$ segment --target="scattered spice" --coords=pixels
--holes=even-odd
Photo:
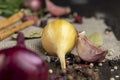
[[[89,67],[92,68],[93,68],[94,64],[92,63],[90,63]]]
[[[45,19],[43,20],[41,20],[40,27],[44,28],[47,24],[48,21]]]
[[[75,56],[75,60],[74,58],[76,64],[78,64],[82,61],[81,60],[79,56]]]
[[[114,66],[114,69],[117,70],[119,68],[116,66]]]
[[[96,68],[95,67],[94,72],[98,72],[99,70],[100,69]]]
[[[112,60],[108,60],[106,59],[106,60],[104,60],[104,62],[99,62],[99,63],[88,63],[89,62],[83,61],[83,60],[77,60],[77,63],[76,63],[76,59],[78,59],[77,56],[71,53],[69,53],[68,55],[65,56],[65,59],[67,64],[68,63],[66,67],[66,69],[65,72],[62,71],[60,67],[60,62],[59,59],[56,57],[55,56],[53,57],[53,56],[50,56],[50,62],[47,63],[53,66],[53,64],[56,66],[54,68],[55,70],[54,70],[55,72],[54,72],[56,75],[53,74],[51,70],[48,71],[52,73],[51,75],[54,75],[54,79],[50,79],[50,80],[80,80],[81,79],[81,80],[103,80],[103,74],[104,76],[106,75],[108,80],[109,79],[109,80],[114,80],[119,78],[119,75],[116,74],[112,74],[114,72],[116,73],[118,67],[116,65],[114,65],[114,62],[117,62]],[[106,74],[106,71],[108,72],[109,69],[109,73],[111,73],[111,76],[108,76],[109,74]],[[107,69],[103,69],[105,66],[108,66],[108,68]],[[52,68],[49,68],[53,70],[52,68],[53,68],[53,67]],[[112,76],[115,76],[115,78],[113,77]],[[103,71],[103,70],[106,70],[106,71]],[[99,75],[102,74],[102,76]],[[70,62],[71,64],[69,64]],[[108,68],[110,68],[108,69]],[[71,63],[72,62],[72,63]],[[59,64],[58,63],[59,63]]]
[[[111,69],[111,72],[115,70],[113,69]]]
[[[73,14],[74,18],[74,22],[77,23],[82,24],[83,22],[82,17],[76,13]]]
[[[119,78],[119,75],[114,76],[117,78]]]
[[[97,64],[101,67],[103,64],[101,63]]]
[[[68,64],[70,63],[67,59],[66,64],[66,65],[70,65]]]
[[[57,77],[57,79],[58,80],[61,80],[61,79],[64,80],[62,79],[69,80],[78,80],[80,79],[75,79],[75,76],[80,76],[88,80],[91,80],[89,79],[94,80],[93,78],[94,72],[93,70],[92,72],[92,68],[90,72],[89,65],[89,64],[85,62],[80,60],[78,57],[79,56],[76,56],[71,53],[67,55],[66,54],[65,60],[66,58],[66,62],[67,64],[65,72],[62,70],[54,72],[54,73],[59,75],[59,78],[59,79],[58,78],[56,75],[55,77]],[[56,66],[54,68],[58,69],[62,69],[60,67],[60,61],[57,57],[53,56],[49,56],[50,58],[50,62],[47,63],[51,65],[52,65],[52,68],[54,64]],[[49,69],[49,73],[53,73],[53,69]],[[56,79],[51,79],[52,80],[56,80]],[[65,79],[66,76],[67,79]],[[61,77],[63,78],[60,78]]]
[[[107,56],[112,56],[114,53],[115,52],[114,49],[109,49],[108,52]]]
[[[53,72],[53,70],[51,69],[49,69],[49,73],[52,74]]]
[[[107,59],[102,59],[104,60],[100,61],[104,63],[106,60]]]
[[[106,28],[104,32],[106,35],[110,33],[111,31],[112,33],[112,29],[110,28]]]
[[[74,77],[71,75],[66,76],[68,77],[68,80],[74,80]]]
[[[111,79],[110,77],[110,80],[114,80],[116,79],[112,77]]]

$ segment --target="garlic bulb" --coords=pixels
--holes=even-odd
[[[103,50],[93,45],[87,38],[84,31],[80,33],[79,33],[76,47],[77,49],[78,54],[81,59],[85,61],[92,62],[100,61],[105,58],[105,57],[107,53],[107,51],[103,51]]]
[[[65,55],[73,49],[75,45],[77,37],[77,33],[76,30],[73,25],[66,21],[62,19],[57,19],[59,20],[55,20],[47,24],[43,30],[43,31],[41,39],[43,48],[50,54],[53,55],[58,56],[60,60],[61,66],[62,69],[66,69],[65,56]]]

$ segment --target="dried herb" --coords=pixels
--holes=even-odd
[[[103,45],[103,39],[101,35],[99,33],[95,32],[89,35],[88,36],[88,40],[91,41],[91,42],[93,45],[98,47]]]
[[[24,33],[25,38],[27,39],[40,38],[42,34],[42,30],[37,31]],[[13,34],[12,38],[15,39],[17,38],[17,34]]]
[[[19,11],[21,8],[22,3],[27,0],[0,0],[0,15],[7,17],[8,17]]]

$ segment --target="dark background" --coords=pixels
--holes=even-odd
[[[118,40],[120,40],[120,0],[50,0],[57,5],[66,7],[67,6],[71,7],[72,11],[72,12],[76,12],[81,16],[87,17],[89,18],[95,16],[96,16],[96,14],[97,12],[102,13],[108,16],[103,17],[105,22],[108,26],[109,27],[111,27],[114,33]]]

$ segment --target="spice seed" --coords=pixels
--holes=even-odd
[[[51,69],[49,69],[49,73],[52,74],[53,72],[53,70]]]
[[[90,63],[89,67],[92,68],[93,68],[94,64],[92,63]]]
[[[113,66],[115,67],[113,68],[117,70],[119,68],[117,66]]]
[[[119,75],[114,76],[117,78],[119,78]]]
[[[115,71],[113,70],[115,69],[111,69],[111,72]]]
[[[68,75],[68,80],[74,80],[73,76],[72,75]]]
[[[112,77],[111,79],[110,77],[110,80],[114,80],[116,79]]]
[[[101,63],[97,64],[101,67],[103,64]]]

